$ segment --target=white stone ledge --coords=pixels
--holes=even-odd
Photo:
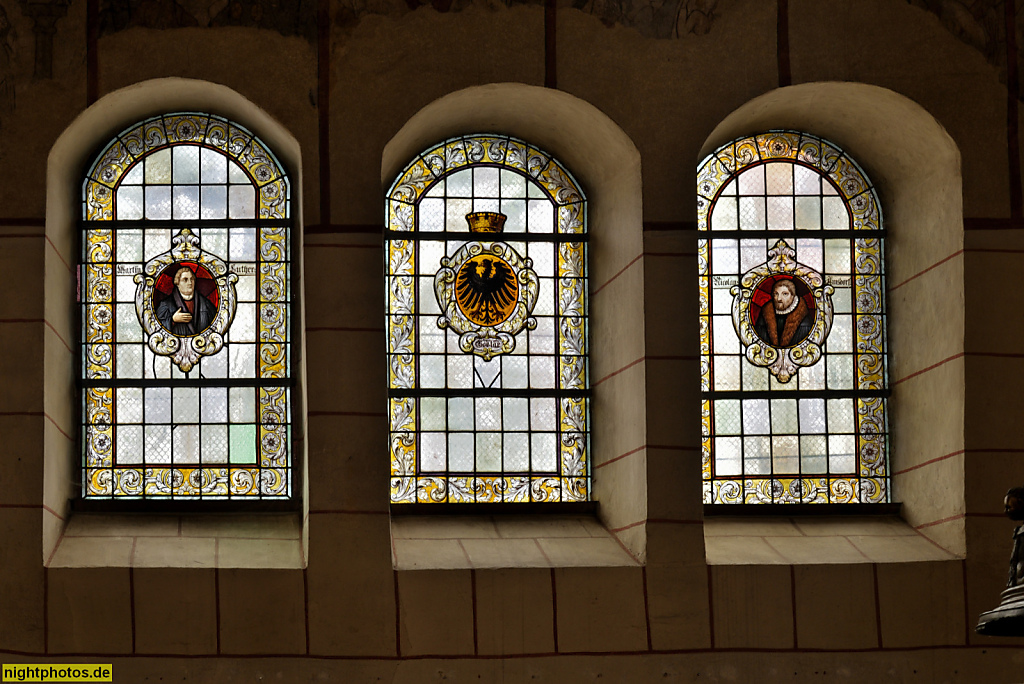
[[[958,557],[941,548],[926,538],[897,516],[791,517],[729,517],[705,518],[704,527],[706,558],[709,565],[787,565],[820,564],[891,563],[954,560]]]
[[[249,568],[300,569],[305,566],[302,550],[301,516],[297,513],[277,514],[249,514],[146,515],[75,513],[71,518],[48,564],[53,568],[98,567]]]
[[[391,518],[393,565],[396,570],[526,568],[638,566],[637,562],[605,527],[592,516],[530,516],[508,515],[484,516],[410,516]]]

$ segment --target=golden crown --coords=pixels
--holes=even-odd
[[[477,233],[502,233],[507,216],[503,214],[495,212],[474,212],[466,215],[467,220],[470,232]]]

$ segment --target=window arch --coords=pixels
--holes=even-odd
[[[481,134],[452,138],[425,151],[405,168],[387,193],[386,261],[391,481],[391,503],[522,502],[564,502],[589,500],[586,196],[569,172],[545,152],[510,136]]]
[[[856,162],[836,146],[810,134],[789,131],[774,131],[733,141],[704,159],[698,171],[699,278],[704,502],[708,504],[753,503],[885,503],[890,501],[886,412],[887,380],[884,263],[884,232],[876,191]]]
[[[80,280],[83,473],[82,497],[86,499],[286,499],[292,495],[291,395],[292,377],[292,304],[290,180],[273,153],[246,128],[213,114],[180,112],[147,119],[122,131],[94,158],[82,185],[81,262]]]

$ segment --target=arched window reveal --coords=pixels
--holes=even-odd
[[[391,495],[392,503],[527,502],[586,501],[589,497],[588,430],[586,216],[585,197],[570,173],[547,154],[518,139],[497,135],[473,135],[451,139],[423,153],[403,171],[387,194],[386,261],[390,421]]]
[[[886,410],[886,322],[882,223],[877,194],[863,172],[845,152],[818,137],[798,132],[774,131],[728,143],[704,160],[698,171],[699,278],[704,502],[714,504],[745,503],[884,503],[889,501]]]
[[[83,184],[82,265],[81,269],[83,494],[85,498],[221,499],[284,498],[291,496],[291,229],[289,180],[274,156],[250,131],[220,117],[195,112],[154,117],[123,131],[96,157]]]

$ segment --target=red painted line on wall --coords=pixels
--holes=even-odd
[[[52,324],[44,319],[43,322],[54,334],[67,350],[69,353],[73,353],[71,348],[67,341],[64,339]]]
[[[627,270],[643,258],[644,254],[640,253],[618,272],[597,288],[591,291],[590,295],[593,296],[597,295],[600,291],[620,276]]]
[[[621,527],[608,529],[614,534],[620,532],[642,525],[646,522],[646,519],[644,520],[637,521]]]
[[[958,256],[963,254],[965,250],[961,249],[944,258],[914,275],[897,284],[890,287],[887,291],[892,292],[919,277]]]
[[[59,426],[55,420],[50,416],[47,413],[43,412],[43,416],[65,437],[70,441],[74,442],[75,440]]]
[[[873,586],[874,592],[874,603],[876,618],[877,645],[880,650],[883,646],[882,639],[882,624],[880,606],[880,593],[878,577],[878,568],[876,563],[872,563]]]
[[[790,63],[789,18],[789,5],[788,0],[777,0],[777,63],[778,83],[779,87],[784,87],[792,84],[792,80]]]
[[[87,0],[86,7],[86,104],[91,106],[98,98],[98,68],[99,0]]]
[[[965,450],[962,449],[942,456],[937,457],[913,466],[897,471],[893,472],[893,476],[901,475],[908,472],[927,466],[934,463],[942,461],[961,454],[965,454]]]
[[[59,520],[63,522],[66,519],[51,508],[45,504],[43,504],[42,509],[50,513]]]
[[[644,565],[640,560],[624,543],[620,538],[615,530],[609,530],[613,538],[623,550],[639,567]],[[643,523],[645,521],[639,521],[639,522],[631,524],[623,528],[620,528],[619,531],[631,528]]]
[[[925,368],[910,374],[894,382],[893,386],[898,385],[908,380],[930,371],[943,365],[949,362],[965,356],[965,352],[961,352],[956,354]]]
[[[1010,213],[1012,218],[1022,218],[1022,210],[1021,162],[1020,158],[1018,106],[1020,92],[1016,38],[1017,33],[1016,12],[1016,2],[1004,2],[1004,16],[1005,24],[1004,31],[1006,51],[1007,81],[1007,133],[1008,169],[1010,200]]]
[[[553,89],[557,88],[557,41],[556,37],[557,17],[557,0],[545,0],[544,8],[544,87]]]
[[[594,383],[593,383],[592,387],[596,387],[607,380],[619,374],[640,363],[644,362],[646,357],[640,357],[640,358],[613,372],[603,377]]]
[[[553,566],[550,570],[552,609],[553,643],[555,654],[559,653],[558,628],[557,590],[556,587],[556,570]]]
[[[965,514],[962,513],[926,523],[914,526],[914,530],[919,530],[933,526],[965,518]]]
[[[648,652],[653,651],[651,624],[646,567],[641,567],[645,619],[647,646]]]
[[[602,463],[594,465],[594,469],[596,470],[615,462],[627,457],[633,454],[643,451],[646,447],[642,446],[634,449]]]
[[[69,264],[50,239],[49,236],[45,236],[45,240],[50,246],[69,272],[73,274],[74,270]]]

